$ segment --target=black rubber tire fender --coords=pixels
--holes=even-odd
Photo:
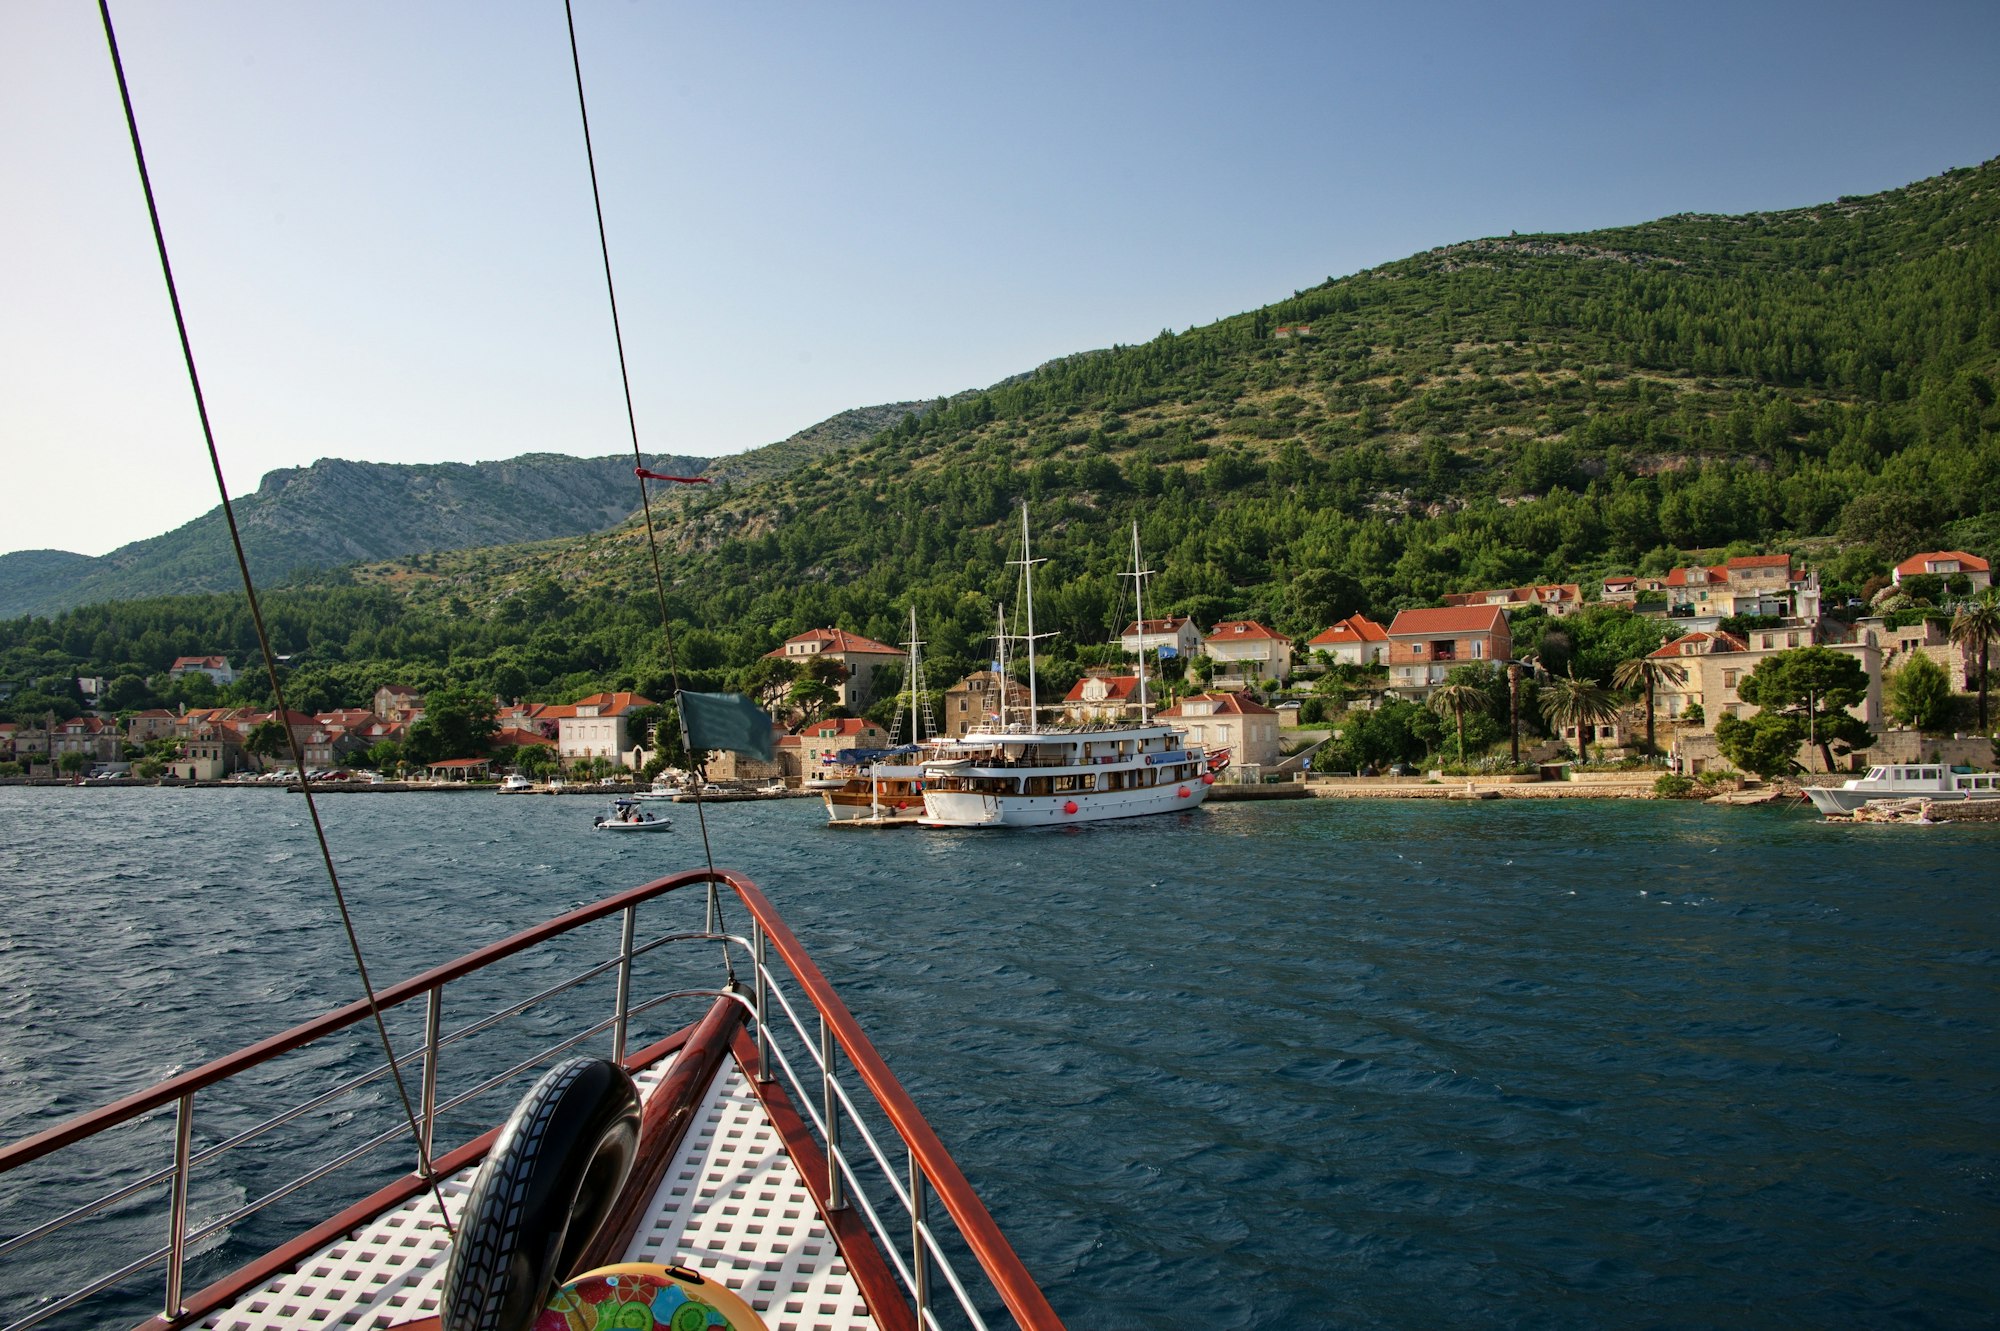
[[[441,1295],[440,1319],[445,1331],[528,1331],[552,1294],[571,1272],[608,1213],[633,1165],[639,1136],[640,1098],[630,1075],[618,1064],[601,1059],[571,1058],[553,1068],[534,1085],[509,1118],[473,1183],[446,1269]]]

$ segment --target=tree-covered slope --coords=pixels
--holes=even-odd
[[[309,466],[268,472],[257,490],[234,504],[254,577],[264,582],[280,581],[299,572],[464,548],[512,545],[605,530],[623,522],[639,506],[630,458],[532,454],[502,461],[461,464],[385,464],[324,459]],[[234,589],[240,582],[220,508],[162,536],[135,542],[97,559],[56,550],[0,556],[0,616],[49,613],[96,602]],[[648,464],[675,473],[698,471],[746,482],[768,480],[804,463],[866,439],[927,404],[904,402],[852,409],[769,446],[721,459],[659,455]]]
[[[718,680],[796,630],[830,623],[895,642],[914,602],[941,673],[986,659],[996,600],[1013,600],[1016,503],[1030,501],[1038,537],[1038,627],[1060,631],[1056,653],[1103,641],[1125,613],[1126,522],[1138,520],[1155,579],[1148,606],[1211,621],[1245,614],[1301,636],[1357,609],[1381,616],[1453,590],[1582,577],[1615,567],[1661,571],[1692,553],[1768,547],[1809,551],[1838,593],[1922,547],[2000,554],[2000,162],[1875,196],[1748,217],[1682,216],[1584,235],[1495,237],[1439,249],[1302,291],[1263,309],[1133,346],[1076,355],[907,417],[865,442],[763,477],[744,473],[663,503],[672,611],[683,624],[684,662]],[[331,693],[392,672],[555,691],[583,680],[657,679],[662,663],[642,533],[629,523],[609,532],[365,568],[290,606],[293,646],[309,643]],[[241,649],[235,612],[184,603],[106,610],[0,632],[0,646],[80,654],[145,636],[150,651]]]
[[[1134,346],[1069,357],[770,482],[680,498],[673,565],[691,620],[786,630],[835,618],[863,632],[894,633],[895,605],[922,591],[936,607],[1004,590],[1005,521],[1019,498],[1035,500],[1053,610],[1075,601],[1070,633],[1087,632],[1115,588],[1119,526],[1136,516],[1161,576],[1157,604],[1209,618],[1252,613],[1299,634],[1358,607],[1382,613],[1454,590],[1673,561],[1679,552],[1742,543],[1811,545],[1847,580],[1932,541],[1988,539],[2000,499],[1994,382],[2000,367],[2000,164],[1990,163],[1868,198],[1747,217],[1685,216],[1580,236],[1508,236],[1450,246],[1313,288],[1259,311]],[[630,584],[641,568],[633,531],[540,552],[533,568],[584,589]],[[518,589],[521,566],[481,554],[442,565],[431,592],[491,606]]]

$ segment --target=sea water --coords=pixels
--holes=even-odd
[[[827,831],[816,800],[709,807],[713,854],[767,890],[952,1151],[1071,1327],[1980,1327],[2000,1318],[2000,827],[1837,827],[1797,812],[1641,802],[1316,802],[1211,806],[1194,813],[1038,832]],[[0,802],[0,1139],[12,1140],[353,998],[357,988],[301,799],[278,791],[3,789]],[[420,971],[573,906],[701,861],[701,835],[687,805],[666,837],[593,836],[589,801],[458,795],[323,796],[320,805],[378,985]],[[58,1239],[9,1277],[62,1285],[82,1264]],[[26,1206],[0,1187],[0,1236],[22,1228]],[[191,1288],[244,1255],[210,1250]]]

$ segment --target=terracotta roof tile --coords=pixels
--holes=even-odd
[[[1388,630],[1390,636],[1419,635],[1456,632],[1492,632],[1503,628],[1506,622],[1503,608],[1493,605],[1479,605],[1407,610],[1398,613]]]
[[[1894,571],[1901,576],[1919,575],[1926,572],[1928,563],[1951,560],[1957,561],[1962,572],[1990,572],[1988,561],[1962,551],[1936,551],[1917,554],[1897,565]]]

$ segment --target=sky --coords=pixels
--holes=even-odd
[[[1511,231],[1580,231],[1672,214],[1792,208],[1877,191],[2000,155],[2000,10],[1978,3],[1194,3],[1148,0],[970,5],[576,0],[576,27],[640,440],[647,452],[725,455],[775,441],[846,408],[979,388],[1057,356],[1200,325],[1434,246]],[[332,457],[389,462],[470,462],[544,451],[597,457],[630,449],[561,3],[113,1],[114,22],[227,482],[247,495],[268,471]],[[95,7],[72,0],[0,0],[0,451],[13,497],[0,518],[0,553],[45,547],[97,555],[195,519],[217,502]]]

